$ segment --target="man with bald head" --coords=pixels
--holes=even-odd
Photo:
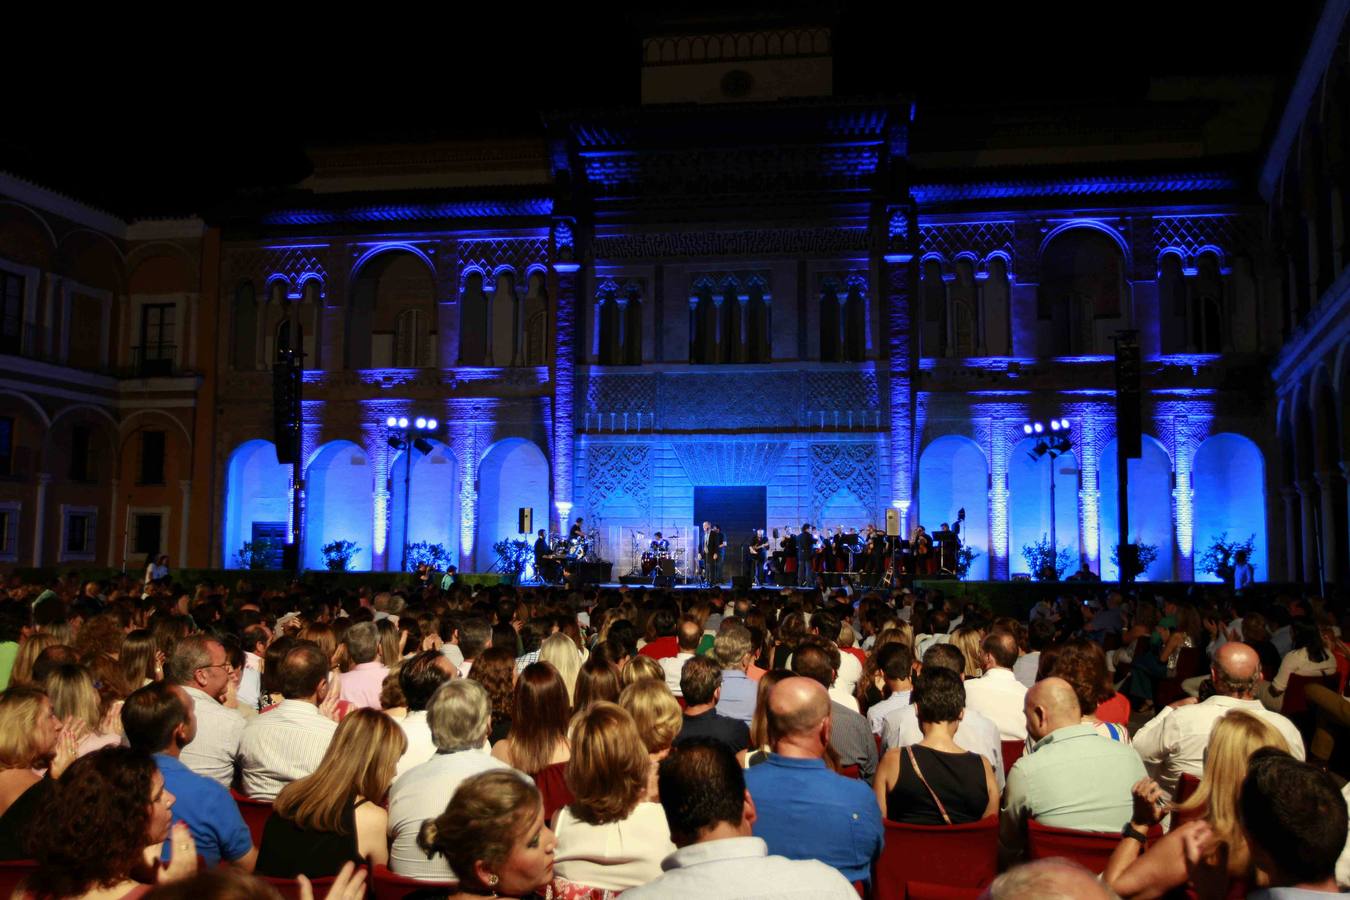
[[[1051,677],[1038,682],[1027,693],[1024,706],[1027,732],[1032,742],[1031,750],[1016,762],[1008,774],[1000,820],[1000,855],[1005,863],[1015,862],[1025,845],[1027,821],[1033,818],[1045,825],[1084,831],[1118,833],[1129,822],[1133,807],[1132,786],[1146,775],[1138,755],[1127,745],[1105,738],[1090,724],[1085,724],[1073,686],[1061,678]]]
[[[871,866],[881,851],[884,833],[880,811],[873,793],[865,782],[836,774],[826,767],[825,756],[832,735],[832,706],[826,689],[815,679],[794,676],[775,685],[768,697],[767,722],[772,750],[766,761],[747,770],[746,785],[759,816],[754,825],[754,835],[765,840],[770,853],[793,859],[817,859],[837,869],[849,881],[868,881]]]
[[[1256,686],[1261,677],[1260,657],[1253,647],[1239,642],[1228,642],[1216,651],[1211,668],[1211,678],[1216,693],[1203,702],[1185,701],[1162,710],[1136,734],[1132,745],[1142,759],[1152,778],[1169,794],[1174,794],[1181,775],[1188,773],[1198,778],[1202,775],[1204,755],[1214,723],[1232,710],[1242,710],[1264,719],[1283,735],[1293,756],[1301,761],[1305,756],[1304,743],[1298,730],[1290,720],[1279,713],[1268,710],[1255,697]]]
[[[1027,687],[1016,679],[1012,668],[1018,657],[1018,645],[1013,635],[1005,632],[992,632],[983,639],[980,648],[980,665],[983,672],[982,677],[965,680],[966,707],[982,712],[998,726],[1001,741],[1022,741],[1027,737],[1023,709]]]

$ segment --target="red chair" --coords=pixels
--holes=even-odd
[[[244,821],[250,833],[255,848],[260,848],[265,825],[272,812],[272,802],[257,800],[249,798],[231,788],[231,795],[235,800]]]
[[[994,815],[978,822],[951,826],[926,826],[902,824],[886,820],[884,848],[873,868],[872,900],[904,900],[906,882],[911,880],[955,887],[980,888],[988,884],[997,875],[998,837],[998,816]]]
[[[1335,653],[1334,658],[1336,662],[1338,680],[1337,693],[1344,696],[1347,683],[1350,678],[1350,659]]]
[[[905,897],[909,900],[977,900],[982,894],[982,888],[953,886],[914,881],[910,881],[905,883]]]
[[[38,863],[33,860],[14,860],[12,861],[0,861],[0,896],[8,898],[14,895],[20,883],[38,870]]]
[[[1089,832],[1044,825],[1033,819],[1028,821],[1028,855],[1030,859],[1062,857],[1078,861],[1094,873],[1102,873],[1121,838],[1119,832]],[[1161,837],[1162,831],[1158,825],[1149,830],[1148,836],[1151,841]]]
[[[1002,750],[1001,748],[1004,775],[1006,776],[1017,760],[1021,758],[1024,754],[1026,749],[1026,744],[1025,740],[1005,740],[1001,742]]]
[[[850,778],[857,779],[861,777],[859,764],[849,764],[840,767],[839,774],[843,775]]]
[[[565,762],[549,765],[535,774],[534,779],[543,801],[545,822],[551,822],[555,812],[571,803],[575,797],[565,783]]]
[[[1190,799],[1198,788],[1200,784],[1200,779],[1195,776],[1188,773],[1182,773],[1180,776],[1175,797],[1175,801],[1178,805],[1183,803]]]
[[[438,895],[457,893],[459,886],[457,881],[439,882],[424,881],[395,874],[384,865],[377,865],[372,869],[371,882],[371,892],[376,900],[400,900],[422,892],[434,893]]]
[[[1309,684],[1321,684],[1331,690],[1336,692],[1340,679],[1339,673],[1333,673],[1328,675],[1320,676],[1290,675],[1283,697],[1282,714],[1291,718],[1306,713],[1309,707],[1306,695],[1306,689]]]
[[[301,900],[300,882],[296,879],[280,878],[263,876],[254,876],[272,887],[286,900]],[[313,889],[313,896],[322,897],[326,895],[329,887],[334,883],[335,875],[326,877],[310,879]]]
[[[1203,655],[1203,648],[1185,647],[1178,652],[1178,663],[1174,675],[1159,680],[1155,688],[1154,697],[1155,708],[1161,708],[1185,696],[1182,684],[1185,680],[1200,674]]]

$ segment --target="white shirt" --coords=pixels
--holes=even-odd
[[[670,837],[668,824],[662,805],[652,802],[640,802],[626,819],[601,825],[593,825],[576,818],[568,807],[561,809],[553,829],[557,837],[555,856],[555,874],[578,884],[613,891],[622,891],[651,881],[661,875],[661,861],[676,849]]]
[[[950,635],[946,634],[925,634],[915,636],[915,659],[921,662],[924,654],[928,648],[937,643],[949,643],[950,639]]]
[[[480,749],[435,754],[431,759],[396,778],[389,795],[390,868],[397,874],[422,880],[447,881],[456,878],[445,857],[437,854],[430,859],[417,845],[417,836],[424,821],[442,814],[460,783],[471,776],[496,769],[510,769],[508,765]]]
[[[682,697],[682,692],[680,684],[680,679],[684,663],[696,654],[692,652],[679,651],[674,657],[667,657],[657,660],[663,670],[667,687],[671,690],[675,697]]]
[[[770,856],[764,839],[755,837],[737,837],[692,844],[675,851],[661,863],[665,873],[654,881],[624,892],[625,900],[684,900],[695,897],[705,900],[777,900],[857,900],[857,891],[836,869],[816,860],[790,860],[781,856]]]
[[[337,723],[323,715],[313,703],[295,699],[284,699],[275,707],[249,722],[244,731],[240,746],[242,785],[245,794],[253,799],[273,800],[283,787],[294,781],[312,774],[318,767],[336,731]]]
[[[1283,657],[1278,671],[1272,683],[1273,687],[1283,692],[1287,689],[1290,676],[1294,675],[1307,676],[1322,676],[1333,674],[1337,671],[1335,658],[1330,652],[1326,652],[1326,658],[1320,663],[1311,661],[1307,649],[1299,648],[1292,651]]]
[[[1010,668],[995,668],[985,672],[983,677],[965,680],[966,706],[985,715],[997,725],[1001,740],[1025,740],[1027,736],[1024,706],[1027,687],[1019,682]]]
[[[857,699],[852,695],[841,689],[838,681],[828,689],[828,695],[831,700],[851,710],[856,713],[859,711],[859,705]]]
[[[465,662],[462,652],[457,644],[453,643],[443,643],[439,650],[458,670]]]
[[[403,731],[407,739],[407,747],[397,766],[395,778],[430,759],[437,753],[425,710],[415,711],[410,710],[402,720],[394,720]]]
[[[909,705],[912,691],[895,691],[890,697],[870,706],[867,715],[873,735],[881,735],[883,730],[885,717],[893,711],[897,710]]]
[[[240,741],[245,728],[245,719],[237,710],[226,707],[194,686],[182,686],[193,702],[198,731],[192,742],[185,746],[180,755],[180,761],[195,773],[210,778],[228,789],[233,783],[236,763],[240,756]]]
[[[1005,782],[1002,758],[1001,738],[998,727],[986,716],[967,707],[963,717],[953,737],[954,742],[963,749],[984,756],[992,766],[998,786],[1002,788]],[[882,735],[883,750],[908,746],[922,741],[923,735],[918,722],[916,709],[912,704],[887,714],[884,720]]]
[[[1284,737],[1292,754],[1301,761],[1305,758],[1304,743],[1297,729],[1289,719],[1279,713],[1268,711],[1258,700],[1216,695],[1202,702],[1178,707],[1166,707],[1135,734],[1132,745],[1143,761],[1149,774],[1166,791],[1174,793],[1181,774],[1187,773],[1199,778],[1203,773],[1203,759],[1214,723],[1230,711],[1237,709],[1262,718],[1275,727]]]
[[[1016,679],[1022,684],[1029,689],[1034,686],[1039,667],[1040,651],[1033,651],[1020,656],[1016,661],[1012,670]]]
[[[1346,843],[1336,863],[1335,874],[1337,884],[1343,890],[1350,887],[1350,833],[1348,833]],[[1341,790],[1350,812],[1350,783]]]
[[[840,665],[836,675],[835,687],[852,697],[863,672],[862,665],[852,653],[840,649]],[[854,706],[856,710],[856,701]]]

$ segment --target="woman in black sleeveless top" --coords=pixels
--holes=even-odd
[[[992,767],[982,755],[966,751],[955,743],[954,736],[964,712],[965,693],[959,674],[930,666],[915,679],[912,697],[923,738],[919,744],[889,750],[880,763],[874,781],[874,788],[886,818],[897,823],[923,825],[952,825],[978,821],[997,812],[999,795]]]

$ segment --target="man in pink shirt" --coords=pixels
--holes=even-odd
[[[382,685],[389,671],[387,666],[378,660],[378,628],[373,622],[359,622],[349,628],[345,638],[348,654],[354,665],[351,670],[340,675],[340,697],[358,707],[381,709],[380,695]]]

